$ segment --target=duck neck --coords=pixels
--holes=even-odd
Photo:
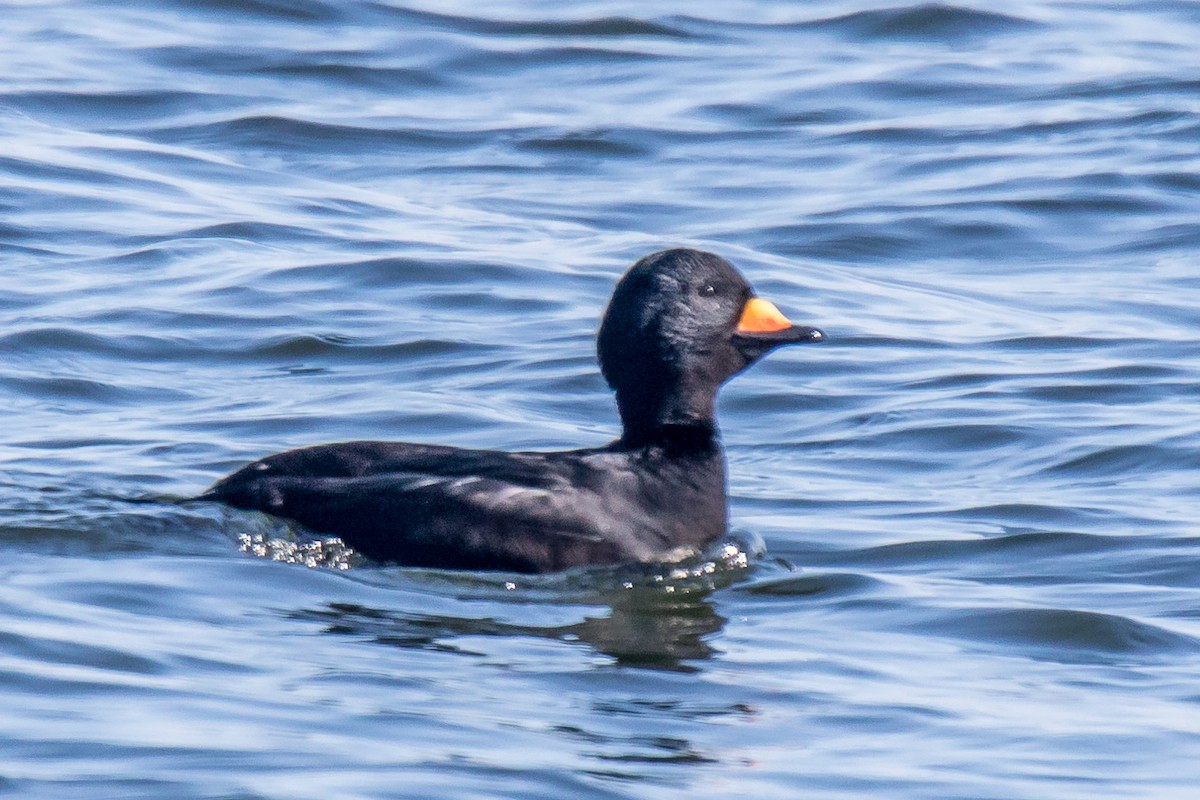
[[[632,413],[622,404],[620,408],[623,427],[623,433],[619,441],[622,446],[629,448],[660,447],[674,453],[698,453],[719,449],[719,433],[712,415],[681,417],[673,415],[655,415],[643,413]]]
[[[688,430],[707,433],[709,437],[716,437],[715,408],[716,385],[712,382],[699,380],[685,374],[672,376],[670,380],[664,380],[662,376],[643,376],[642,380],[616,390],[616,401],[625,432],[623,438],[632,441],[653,441],[664,437],[671,438],[679,431]]]
[[[718,432],[714,427],[705,425],[665,425],[643,435],[631,436],[630,431],[626,430],[620,441],[628,448],[657,448],[673,456],[710,456],[721,452]]]

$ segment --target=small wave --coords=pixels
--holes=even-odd
[[[349,152],[403,151],[437,149],[457,149],[467,145],[484,143],[491,135],[486,131],[454,131],[445,129],[381,128],[322,122],[270,115],[252,115],[195,125],[158,127],[145,132],[147,136],[174,144],[183,142],[259,148],[307,153],[333,152],[340,155]]]
[[[1200,643],[1192,637],[1171,631],[1154,624],[1112,614],[1090,611],[1054,608],[976,609],[952,612],[922,626],[982,644],[1016,646],[1031,657],[1069,663],[1100,661],[1107,663],[1112,656],[1143,657],[1159,657],[1200,650]]]
[[[774,105],[736,102],[722,102],[697,106],[694,113],[719,120],[743,128],[766,126],[770,127],[783,126],[787,127],[844,124],[862,119],[846,109],[823,108],[811,109],[780,108]]]
[[[1200,250],[1200,224],[1192,223],[1177,223],[1153,228],[1135,236],[1131,240],[1109,248],[1109,252],[1141,254],[1168,251],[1181,251],[1190,253]],[[1160,176],[1156,179],[1160,184],[1169,188],[1194,193],[1200,191],[1200,176],[1173,174]]]
[[[64,157],[60,162],[25,157],[20,159],[0,156],[0,168],[3,172],[40,182],[45,186],[24,188],[23,203],[31,203],[35,197],[45,198],[46,203],[62,203],[62,188],[78,186],[84,190],[70,196],[70,203],[75,210],[90,209],[108,209],[122,204],[112,198],[111,190],[115,188],[171,190],[169,186],[157,179],[134,173],[128,167],[110,162],[100,165],[93,163],[84,164],[73,158]]]
[[[1091,403],[1107,405],[1130,405],[1150,403],[1160,401],[1168,389],[1161,384],[1080,382],[1072,384],[1060,384],[1027,388],[1020,393],[1025,397],[1042,401],[1072,403]]]
[[[297,285],[333,285],[340,288],[350,285],[370,289],[402,286],[435,284],[442,285],[487,287],[517,285],[529,279],[530,271],[526,268],[494,263],[457,260],[450,262],[427,258],[406,258],[397,256],[356,261],[323,263],[275,269],[261,277],[260,283],[264,285],[277,284],[290,291],[294,291]]]
[[[909,258],[923,244],[917,237],[882,231],[875,225],[844,222],[829,223],[801,223],[764,228],[756,234],[761,247],[769,251],[785,255],[857,263],[863,260],[897,261]]]
[[[184,1],[174,0],[169,4],[178,6],[187,13],[202,12],[212,13],[225,20],[231,17],[251,17],[282,22],[298,22],[331,23],[339,21],[342,17],[341,5],[315,0],[188,0]]]
[[[1002,536],[964,539],[925,540],[883,545],[849,553],[832,553],[820,559],[809,556],[808,561],[813,564],[823,560],[870,569],[894,569],[898,567],[927,567],[934,564],[960,565],[973,571],[996,563],[1011,571],[1015,564],[1043,563],[1050,559],[1076,559],[1127,549],[1128,543],[1121,538],[1093,534],[1041,531],[1016,533]],[[963,510],[954,516],[973,517],[995,515],[1014,522],[1044,519],[1048,514],[1045,508],[1012,505]]]
[[[339,63],[328,63],[286,62],[265,65],[254,70],[259,73],[273,74],[285,79],[305,79],[327,85],[339,84],[361,88],[393,92],[406,88],[413,89],[430,89],[449,85],[450,80],[438,71],[430,69],[404,68],[389,68]]]
[[[180,399],[188,397],[187,393],[161,387],[142,387],[132,388],[98,380],[78,377],[27,377],[5,376],[0,378],[0,386],[15,393],[47,402],[93,403],[102,405],[142,403],[149,399]]]
[[[907,425],[902,429],[859,435],[853,443],[853,449],[898,453],[929,454],[997,450],[1029,441],[1035,432],[1021,427],[1009,424],[973,423],[915,426]]]
[[[272,360],[283,358],[309,358],[336,355],[343,357],[351,355],[363,358],[389,360],[411,357],[434,357],[466,352],[477,352],[481,346],[441,339],[424,339],[395,343],[373,344],[351,337],[335,334],[302,334],[281,337],[256,343],[241,351],[239,356]]]
[[[1162,201],[1094,192],[1075,192],[1068,196],[1049,197],[1043,196],[995,200],[991,202],[995,208],[1029,212],[1043,218],[1053,215],[1093,215],[1097,214],[1134,215],[1143,214],[1150,215],[1170,210],[1171,206]]]
[[[388,67],[356,63],[367,54],[348,51],[306,54],[304,58],[274,50],[232,51],[227,48],[190,45],[170,45],[151,49],[147,55],[167,68],[197,70],[212,74],[243,75],[250,73],[317,82],[336,90],[338,86],[395,92],[400,89],[432,89],[449,86],[451,80],[438,69],[419,67]],[[221,108],[211,98],[201,95],[190,105],[179,109],[193,114],[198,110]],[[174,105],[165,105],[160,101],[163,111],[175,111]]]
[[[677,57],[641,50],[576,46],[561,47],[545,47],[513,51],[501,50],[476,50],[465,53],[447,62],[443,68],[452,72],[470,72],[492,74],[525,69],[544,70],[556,66],[579,65],[591,65],[600,66],[640,62],[669,60]]]
[[[960,42],[978,37],[1020,31],[1039,26],[1036,22],[1020,17],[939,3],[928,3],[910,7],[900,7],[856,12],[840,16],[804,23],[798,27],[840,32],[867,39],[910,39],[946,42]]]
[[[1175,472],[1200,469],[1200,455],[1193,450],[1160,445],[1121,445],[1096,449],[1083,455],[1076,456],[1047,468],[1044,472],[1048,474],[1063,474],[1081,477],[1104,477],[1141,475],[1158,472]]]
[[[674,39],[696,38],[694,34],[682,28],[658,22],[622,16],[601,17],[579,20],[512,20],[456,15],[409,8],[385,10],[391,15],[464,32],[494,35],[563,37],[652,37]],[[376,9],[383,10],[383,6],[377,4]]]
[[[129,355],[131,351],[128,345],[133,343],[142,344],[153,338],[140,335],[115,338],[64,327],[42,327],[17,331],[0,337],[0,352],[23,353],[44,352],[101,355]],[[135,351],[144,349],[138,346]]]
[[[992,343],[994,347],[1022,352],[1034,352],[1048,350],[1066,351],[1081,350],[1093,350],[1129,341],[1125,339],[1062,335],[1029,335],[999,340]]]
[[[157,121],[175,114],[195,114],[199,110],[220,108],[220,101],[212,95],[187,91],[146,91],[130,90],[106,92],[81,92],[42,90],[7,94],[4,99],[5,103],[42,117],[79,119],[95,124],[105,124],[117,119],[126,124],[136,121]]]
[[[1179,95],[1186,98],[1193,98],[1200,89],[1200,80],[1183,78],[1160,73],[1150,77],[1137,77],[1126,80],[1114,80],[1112,76],[1107,76],[1102,80],[1090,81],[1062,86],[1055,86],[1052,92],[1045,95],[1045,99],[1082,98],[1151,97],[1161,97],[1165,95]]]
[[[651,157],[653,148],[635,141],[628,131],[596,130],[594,131],[571,131],[556,135],[539,136],[526,139],[520,142],[518,148],[534,152],[552,155],[606,157]]]
[[[322,238],[311,230],[303,227],[249,220],[214,224],[177,232],[172,239],[223,239],[242,240],[260,245],[269,242],[282,242],[293,243],[307,239],[318,240]]]
[[[161,675],[170,671],[162,661],[128,650],[42,636],[36,636],[30,633],[20,634],[0,631],[0,645],[8,658],[17,657],[39,665],[42,670],[48,665],[64,665],[94,670],[127,673],[138,675]],[[45,684],[38,684],[43,691]]]
[[[1095,524],[1096,516],[1101,516],[1100,512],[1087,509],[1036,503],[1001,503],[935,512],[936,516],[948,519],[958,519],[968,521],[998,523],[1012,527],[1033,525],[1045,528],[1067,528],[1086,529]]]
[[[883,582],[869,576],[856,573],[840,572],[829,573],[803,573],[758,580],[741,587],[739,591],[754,595],[788,597],[804,596],[839,597],[851,595],[862,595],[880,587]]]

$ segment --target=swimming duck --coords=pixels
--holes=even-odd
[[[286,451],[254,462],[223,479],[198,498],[290,519],[319,534],[336,536],[368,559],[404,565],[453,569],[547,572],[585,565],[659,561],[712,544],[727,533],[726,467],[715,418],[715,395],[724,382],[779,345],[823,341],[821,330],[791,323],[770,301],[757,297],[736,267],[715,254],[691,249],[669,249],[641,258],[619,279],[596,338],[601,373],[615,394],[623,430],[619,439],[600,447],[557,452],[510,452],[397,442],[361,441],[327,444]]]

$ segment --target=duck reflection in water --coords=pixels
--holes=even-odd
[[[494,616],[474,617],[377,609],[355,604],[337,603],[321,609],[297,611],[292,616],[322,621],[330,633],[352,635],[396,647],[496,657],[489,653],[481,653],[479,638],[531,637],[580,645],[612,658],[617,665],[692,673],[716,652],[708,641],[727,623],[709,599],[713,586],[677,582],[593,591],[581,596],[573,591],[547,599],[544,606],[556,617],[562,612],[576,617],[576,621],[541,625],[497,620],[512,595],[497,595]],[[469,646],[460,641],[468,637],[474,641]]]

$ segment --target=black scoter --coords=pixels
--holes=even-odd
[[[294,449],[258,460],[228,476],[198,498],[290,519],[317,533],[336,536],[370,559],[404,565],[455,569],[546,572],[584,565],[659,561],[712,544],[727,533],[726,468],[715,419],[715,397],[721,384],[779,345],[822,341],[825,335],[815,328],[792,324],[771,302],[755,296],[745,278],[724,258],[694,249],[669,249],[638,260],[618,282],[597,336],[600,371],[615,394],[623,429],[621,437],[602,447],[559,452],[507,452],[399,442],[355,441]]]

